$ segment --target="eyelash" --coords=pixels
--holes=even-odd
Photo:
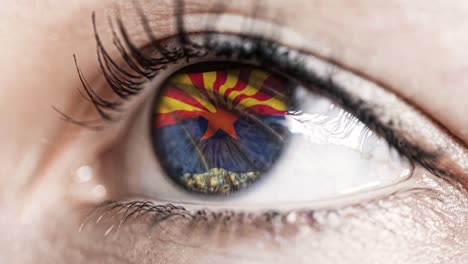
[[[319,94],[326,96],[345,109],[349,111],[372,130],[384,138],[402,155],[421,164],[427,169],[437,175],[449,175],[446,171],[440,170],[431,163],[438,158],[436,154],[427,152],[407,140],[400,137],[393,129],[391,124],[386,124],[378,118],[378,113],[374,111],[373,106],[362,100],[349,95],[346,91],[333,81],[332,73],[325,77],[321,77],[305,67],[301,58],[304,54],[279,45],[274,41],[260,35],[237,35],[239,44],[214,40],[219,33],[208,28],[201,33],[196,33],[204,39],[202,44],[191,42],[189,33],[185,31],[183,1],[177,1],[176,12],[176,25],[177,31],[175,35],[177,44],[174,48],[169,48],[163,44],[164,40],[159,40],[155,37],[147,19],[141,8],[137,7],[144,28],[150,43],[149,49],[156,51],[160,56],[149,56],[145,54],[143,49],[134,45],[120,16],[116,16],[116,25],[109,19],[114,44],[129,70],[123,69],[108,53],[101,40],[97,27],[96,17],[93,12],[92,20],[95,36],[99,66],[104,77],[110,87],[118,98],[114,100],[105,99],[96,92],[87,81],[79,66],[76,56],[74,56],[76,68],[83,87],[84,97],[93,104],[101,119],[88,121],[77,120],[56,109],[55,110],[67,121],[78,125],[97,130],[104,128],[106,123],[119,121],[118,114],[123,111],[124,104],[132,98],[139,95],[146,83],[155,77],[169,66],[184,60],[188,63],[192,59],[206,56],[208,50],[217,57],[224,59],[232,59],[240,61],[254,61],[260,66],[279,73],[295,80]],[[222,13],[222,9],[216,12]]]
[[[227,59],[232,58],[237,53],[236,59],[241,61],[248,59],[263,62],[261,66],[266,66],[274,58],[278,58],[274,61],[283,68],[299,69],[301,65],[299,60],[290,56],[288,52],[281,51],[279,46],[274,42],[258,36],[256,37],[240,36],[245,46],[233,46],[228,43],[214,42],[213,37],[218,33],[212,32],[203,32],[205,40],[202,46],[189,41],[189,35],[184,29],[183,22],[177,22],[178,27],[177,37],[179,46],[171,50],[166,48],[160,41],[155,38],[150,30],[145,15],[140,13],[144,27],[148,37],[151,41],[151,48],[156,50],[162,55],[158,57],[147,56],[137,47],[131,41],[121,19],[117,17],[118,29],[123,41],[118,35],[112,22],[110,21],[114,44],[127,65],[131,70],[131,72],[122,68],[110,57],[102,43],[97,30],[95,13],[92,18],[97,46],[97,56],[101,71],[107,83],[120,100],[112,101],[107,100],[98,95],[88,83],[75,58],[76,67],[87,97],[93,104],[103,121],[115,121],[114,113],[120,111],[122,104],[140,93],[145,83],[155,77],[169,66],[183,60],[189,61],[194,58],[201,58],[206,56],[208,50],[214,51],[216,57]],[[78,123],[90,126],[95,125],[94,121],[90,123],[82,122]],[[178,20],[183,19],[183,15],[179,15]]]
[[[238,36],[240,45],[223,42],[217,42],[213,40],[217,33],[209,30],[201,33],[205,40],[202,45],[190,42],[189,35],[185,30],[184,25],[183,3],[179,2],[176,9],[177,21],[177,31],[176,35],[179,46],[171,50],[167,49],[154,35],[142,10],[138,8],[142,24],[151,43],[151,48],[164,55],[157,57],[146,56],[142,50],[133,44],[125,27],[119,15],[116,16],[118,33],[110,18],[109,22],[113,36],[113,43],[131,71],[125,70],[113,60],[102,43],[97,28],[95,14],[91,15],[97,47],[98,60],[101,71],[109,86],[119,98],[113,101],[102,98],[89,84],[79,66],[75,56],[76,68],[86,94],[83,94],[94,106],[101,118],[100,120],[86,121],[76,120],[57,110],[67,121],[93,129],[99,129],[103,127],[103,121],[108,122],[118,121],[117,114],[122,111],[122,107],[124,103],[140,93],[147,81],[151,80],[170,65],[183,60],[189,61],[194,58],[200,58],[206,56],[206,51],[210,50],[217,57],[242,61],[247,60],[257,62],[261,66],[293,78],[315,92],[330,98],[347,110],[351,112],[371,129],[382,136],[402,154],[417,160],[424,156],[433,159],[432,155],[421,152],[418,148],[400,140],[393,131],[379,121],[371,106],[368,106],[363,100],[356,100],[345,92],[340,86],[333,82],[332,73],[326,77],[320,77],[305,68],[301,60],[301,53],[280,46],[275,42],[261,36],[253,36],[242,35]]]
[[[226,210],[217,212],[209,211],[203,209],[192,212],[181,206],[177,206],[172,204],[155,204],[150,201],[130,201],[126,202],[118,201],[109,201],[100,205],[96,210],[89,215],[97,216],[98,219],[112,211],[115,214],[121,214],[124,223],[128,221],[133,217],[135,219],[147,216],[151,218],[151,222],[155,224],[177,217],[191,221],[201,221],[208,222],[212,221],[221,222],[233,222],[252,221],[261,222],[265,225],[270,224],[276,221],[284,221],[285,214],[274,211],[265,212],[261,214],[250,213],[240,214],[235,214],[235,212]],[[313,221],[313,216],[310,214],[310,220]]]
[[[255,61],[265,67],[297,80],[316,92],[329,98],[350,112],[375,132],[383,137],[401,154],[419,163],[436,175],[450,175],[445,171],[440,170],[430,162],[437,159],[436,154],[426,152],[417,146],[399,137],[390,124],[386,124],[379,120],[378,115],[370,105],[349,95],[333,81],[332,72],[327,78],[320,77],[304,67],[301,58],[301,53],[289,50],[262,36],[238,35],[244,45],[234,45],[230,43],[213,41],[217,33],[208,29],[201,34],[205,39],[204,45],[195,45],[188,40],[190,35],[184,30],[183,2],[177,1],[176,15],[177,19],[177,27],[176,39],[179,46],[170,51],[154,36],[148,24],[147,18],[139,8],[141,22],[151,42],[150,47],[163,55],[157,58],[149,57],[133,44],[121,19],[117,16],[117,27],[109,20],[113,36],[113,41],[124,61],[132,71],[125,70],[108,54],[97,31],[96,18],[94,12],[92,17],[99,63],[102,73],[108,84],[118,98],[117,100],[109,100],[100,96],[87,81],[79,66],[76,56],[74,56],[77,71],[83,86],[84,96],[93,104],[101,119],[88,121],[77,120],[55,109],[66,121],[92,129],[103,129],[106,123],[119,121],[118,114],[123,111],[124,104],[140,94],[145,84],[169,66],[183,60],[189,61],[194,58],[200,58],[205,55],[204,50],[211,50],[217,57]],[[247,221],[255,223],[258,228],[266,230],[276,228],[278,223],[285,224],[288,214],[274,211],[254,213],[235,213],[231,211],[212,212],[204,210],[192,212],[180,206],[155,204],[149,201],[110,201],[93,207],[92,211],[83,222],[82,226],[94,216],[98,219],[96,223],[105,215],[112,215],[111,219],[121,219],[120,223],[143,218],[148,219],[151,227],[171,219],[185,219],[192,226],[200,223],[212,230],[211,224],[239,224]],[[316,211],[292,212],[306,216],[309,227],[320,229],[315,217]],[[336,212],[332,208],[320,212],[326,214]],[[415,189],[404,191],[426,191],[429,189]],[[390,194],[389,199],[398,194]]]
[[[101,222],[110,220],[111,226],[106,228],[106,233],[110,232],[115,227],[115,223],[119,223],[119,228],[124,225],[131,225],[133,223],[145,223],[153,229],[159,227],[169,226],[171,228],[176,228],[182,230],[182,234],[192,233],[194,231],[212,235],[214,230],[220,233],[219,239],[222,239],[229,235],[229,231],[235,230],[236,237],[242,233],[242,227],[254,227],[249,229],[249,233],[256,231],[279,234],[284,231],[288,231],[291,236],[297,222],[319,231],[320,222],[316,218],[316,214],[321,216],[322,218],[336,212],[335,210],[326,210],[316,211],[306,210],[283,212],[273,210],[261,212],[238,212],[229,210],[215,211],[210,211],[203,209],[191,211],[181,206],[177,206],[172,204],[155,204],[150,201],[108,201],[94,208],[85,218],[81,224],[79,229],[81,233],[89,224],[105,224]],[[295,217],[293,222],[289,216]]]
[[[257,212],[251,211],[240,211],[228,210],[212,211],[204,209],[192,210],[171,204],[156,204],[151,201],[107,201],[97,206],[93,205],[91,211],[87,213],[79,228],[81,233],[89,224],[108,224],[100,222],[110,221],[109,226],[105,226],[106,234],[113,229],[118,229],[122,226],[134,223],[144,223],[152,229],[156,227],[163,227],[167,224],[168,228],[178,228],[182,234],[192,233],[194,230],[212,235],[214,230],[219,231],[221,239],[230,235],[228,231],[234,230],[236,236],[242,234],[242,227],[254,227],[247,232],[258,231],[264,231],[269,234],[273,232],[278,235],[284,231],[293,236],[298,224],[302,227],[308,227],[316,231],[322,230],[328,222],[330,216],[336,221],[336,216],[358,215],[359,210],[366,210],[370,207],[385,208],[394,202],[410,196],[414,198],[423,200],[435,193],[433,189],[426,188],[409,188],[405,190],[393,193],[381,199],[382,203],[374,204],[372,200],[362,204],[356,204],[339,208],[324,208],[316,210],[303,209],[286,211],[274,210],[261,211]]]
[[[331,98],[344,107],[349,105],[345,98],[350,97],[337,85],[333,82],[331,74],[328,78],[319,77],[305,68],[301,60],[301,53],[279,46],[276,42],[258,35],[256,36],[238,35],[240,45],[234,45],[228,42],[215,42],[214,37],[219,33],[207,30],[202,33],[205,40],[202,45],[190,42],[189,35],[185,30],[183,24],[184,13],[177,6],[176,10],[177,18],[177,31],[176,35],[179,46],[170,51],[161,42],[155,38],[149,26],[145,14],[139,9],[142,24],[151,43],[151,48],[159,52],[162,57],[153,57],[145,55],[142,50],[133,44],[119,15],[116,19],[119,32],[117,32],[114,24],[110,18],[109,23],[113,37],[113,42],[130,71],[124,69],[113,60],[102,43],[98,32],[95,14],[91,15],[97,48],[97,55],[100,69],[108,85],[119,99],[111,101],[103,98],[89,84],[80,68],[75,55],[74,56],[76,68],[85,93],[83,96],[92,103],[100,116],[101,120],[85,121],[76,120],[57,110],[66,120],[81,125],[91,128],[98,129],[102,126],[102,121],[117,121],[116,114],[121,111],[124,103],[140,93],[146,83],[151,80],[170,65],[175,64],[182,60],[189,62],[194,58],[201,58],[207,55],[209,49],[216,57],[226,59],[234,59],[238,61],[254,61],[261,66],[296,79],[298,82],[313,84],[308,87],[316,92]],[[183,5],[183,1],[178,1],[178,5]],[[353,112],[354,108],[349,107]]]

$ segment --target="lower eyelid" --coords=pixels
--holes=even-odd
[[[137,201],[133,202],[110,202],[95,209],[82,223],[81,233],[87,236],[94,235],[95,243],[118,244],[121,251],[115,254],[125,256],[131,252],[140,252],[146,256],[159,253],[158,260],[170,248],[187,251],[194,250],[194,254],[200,257],[205,256],[208,251],[213,254],[231,254],[246,242],[251,247],[259,250],[278,249],[285,246],[289,249],[294,246],[301,250],[301,245],[317,249],[316,255],[322,250],[332,250],[330,243],[337,249],[346,241],[341,238],[353,238],[355,243],[373,243],[377,236],[386,236],[394,238],[378,242],[383,246],[388,246],[399,240],[402,246],[419,245],[424,241],[424,245],[429,246],[439,240],[437,236],[441,230],[453,236],[450,240],[458,241],[464,235],[458,231],[463,229],[465,215],[458,212],[468,212],[468,195],[465,190],[455,188],[451,184],[431,175],[421,179],[421,187],[409,189],[384,198],[338,209],[292,211],[286,214],[271,212],[246,212],[242,213],[229,211],[216,212],[210,211],[201,211],[197,213],[189,213],[185,209],[172,205],[159,205]],[[109,246],[113,251],[116,247]]]
[[[138,215],[138,213],[133,214],[132,217],[136,214]],[[347,85],[344,85],[345,88]],[[356,93],[360,93],[358,92],[353,92]],[[385,96],[382,97],[387,98]],[[414,134],[419,134],[417,133],[416,133]],[[339,80],[338,79],[338,81],[339,81]],[[353,88],[354,88],[354,87],[353,86]],[[358,86],[358,88],[359,88],[359,87]],[[351,88],[350,87],[350,89],[351,89]],[[385,117],[384,116],[384,118],[385,118]],[[137,212],[138,212],[138,211],[137,210]],[[169,213],[169,215],[170,215],[170,214]],[[187,217],[188,217],[188,216],[187,215]]]
[[[208,228],[218,224],[233,225],[251,225],[268,230],[275,226],[278,230],[291,224],[299,224],[313,226],[317,224],[326,224],[324,216],[346,209],[358,208],[375,203],[381,204],[412,196],[432,198],[446,195],[450,198],[463,198],[468,192],[461,187],[430,174],[419,168],[410,182],[401,183],[391,194],[382,195],[378,198],[370,198],[359,201],[347,202],[330,207],[312,209],[304,204],[290,209],[285,208],[281,209],[256,208],[244,209],[224,209],[220,206],[212,207],[208,210],[202,205],[181,205],[147,200],[107,201],[95,207],[83,222],[83,226],[104,219],[118,220],[121,224],[143,222],[150,226],[167,225],[167,222],[181,222],[188,226],[199,224]],[[316,217],[320,215],[321,220]]]

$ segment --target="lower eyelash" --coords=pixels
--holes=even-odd
[[[161,237],[179,244],[196,245],[200,238],[223,242],[235,241],[241,238],[257,240],[261,238],[274,241],[279,237],[286,240],[295,237],[306,229],[313,233],[334,228],[339,228],[349,217],[366,221],[372,221],[366,213],[378,209],[389,210],[399,207],[399,203],[405,204],[409,199],[419,201],[418,204],[426,204],[428,199],[436,200],[441,203],[452,202],[443,200],[446,194],[437,188],[427,187],[412,187],[380,198],[346,206],[340,208],[313,210],[307,209],[282,212],[273,210],[256,212],[252,211],[234,211],[230,210],[212,211],[202,209],[192,211],[180,206],[172,204],[159,204],[149,201],[107,201],[93,208],[84,219],[79,230],[83,232],[97,228],[103,231],[103,236],[117,235],[121,232],[140,232],[144,236],[156,238]]]
[[[110,221],[110,225],[106,227],[105,236],[114,230],[118,230],[124,226],[128,226],[134,224],[144,224],[145,228],[164,233],[168,230],[173,231],[175,226],[182,234],[193,234],[194,232],[204,237],[208,236],[221,237],[232,233],[232,236],[249,236],[252,232],[265,234],[288,235],[292,235],[298,232],[298,225],[307,226],[314,229],[318,229],[314,216],[314,212],[309,210],[298,212],[288,212],[284,213],[275,211],[267,211],[259,213],[253,212],[237,212],[228,210],[218,211],[198,210],[190,211],[183,207],[170,204],[158,204],[148,201],[108,201],[96,207],[85,219],[81,225],[80,230],[84,230],[87,225],[100,224]]]
[[[270,224],[276,221],[284,219],[287,214],[282,214],[278,212],[271,211],[260,214],[250,213],[235,213],[237,212],[227,210],[218,212],[203,210],[190,211],[182,206],[177,206],[173,204],[156,204],[150,201],[129,201],[131,202],[108,201],[97,207],[95,211],[91,213],[95,215],[97,214],[99,219],[108,214],[115,216],[119,215],[125,224],[126,223],[132,220],[150,216],[150,224],[156,225],[165,221],[171,220],[171,218],[181,218],[193,222],[220,222],[222,223],[235,222],[239,223],[244,222],[261,222],[264,224]]]
[[[127,208],[147,207],[158,206],[151,202],[116,201],[104,203],[94,210],[85,222],[80,234],[76,234],[72,228],[71,237],[75,238],[74,246],[80,257],[91,257],[99,262],[111,259],[111,263],[141,263],[143,259],[150,263],[171,263],[179,257],[187,256],[186,263],[207,263],[219,257],[218,263],[238,263],[240,256],[253,263],[261,260],[262,253],[267,252],[273,256],[265,263],[289,263],[291,254],[304,254],[307,258],[305,263],[324,252],[342,252],[345,248],[350,254],[368,253],[369,246],[387,252],[395,242],[402,243],[397,249],[411,252],[416,248],[426,248],[432,245],[436,248],[439,242],[444,243],[448,251],[438,252],[444,255],[448,255],[446,263],[452,263],[452,248],[459,249],[465,246],[462,232],[466,219],[463,214],[467,208],[467,192],[463,189],[456,191],[453,186],[440,179],[429,177],[422,188],[408,189],[385,198],[334,210],[302,211],[311,219],[310,226],[291,224],[287,225],[275,224],[280,217],[275,217],[265,226],[244,225],[234,220],[229,220],[229,214],[223,213],[215,220],[207,221],[197,216],[194,221],[175,217],[164,220],[153,226],[141,218],[130,217],[125,223],[122,217]],[[179,207],[172,205],[161,205],[160,210],[168,209],[168,213]],[[296,212],[289,217],[291,223],[300,218],[301,212]],[[150,217],[152,212],[139,212]],[[63,241],[58,239],[58,247],[63,246]]]

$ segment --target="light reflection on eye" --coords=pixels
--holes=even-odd
[[[144,15],[142,21],[150,44],[138,48],[129,38],[125,26],[114,30],[114,42],[125,62],[123,67],[116,67],[117,63],[110,58],[98,36],[98,56],[103,74],[118,99],[108,100],[99,96],[89,86],[79,68],[78,72],[84,88],[104,121],[117,121],[123,108],[140,107],[138,102],[153,100],[154,104],[139,104],[149,112],[137,116],[139,129],[128,130],[124,141],[110,149],[124,149],[123,156],[117,150],[111,153],[122,163],[104,162],[103,170],[112,171],[124,178],[121,185],[117,180],[114,193],[177,203],[189,203],[231,201],[249,205],[258,204],[287,203],[308,202],[368,190],[375,190],[400,182],[412,174],[413,151],[403,157],[391,147],[396,146],[401,152],[414,146],[393,133],[393,127],[372,103],[369,92],[360,93],[357,89],[383,91],[376,85],[313,55],[284,46],[265,35],[207,32],[188,34],[179,22],[177,36],[163,41],[155,38]],[[387,136],[388,141],[371,132],[358,118],[364,121],[376,131]],[[157,98],[142,96],[157,91]],[[270,78],[277,81],[264,85]],[[231,194],[221,198],[218,194]]]
[[[408,177],[413,169],[410,162],[402,157],[383,139],[377,136],[352,115],[322,96],[316,94],[286,78],[261,69],[241,65],[229,66],[221,64],[211,65],[195,64],[174,74],[163,86],[153,108],[152,134],[156,155],[169,179],[179,187],[172,190],[170,197],[158,197],[168,200],[185,200],[190,193],[217,194],[228,194],[245,189],[257,181],[262,180],[246,192],[241,192],[231,198],[237,202],[248,203],[297,202],[325,198],[388,186]],[[150,182],[144,185],[154,186],[157,194],[158,185]]]

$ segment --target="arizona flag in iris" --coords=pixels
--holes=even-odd
[[[288,131],[284,120],[289,108],[290,93],[287,80],[276,75],[254,68],[240,68],[216,71],[177,74],[171,78],[163,89],[155,105],[154,126],[153,134],[156,150],[168,176],[187,190],[208,194],[225,194],[245,188],[273,165],[281,153]]]

